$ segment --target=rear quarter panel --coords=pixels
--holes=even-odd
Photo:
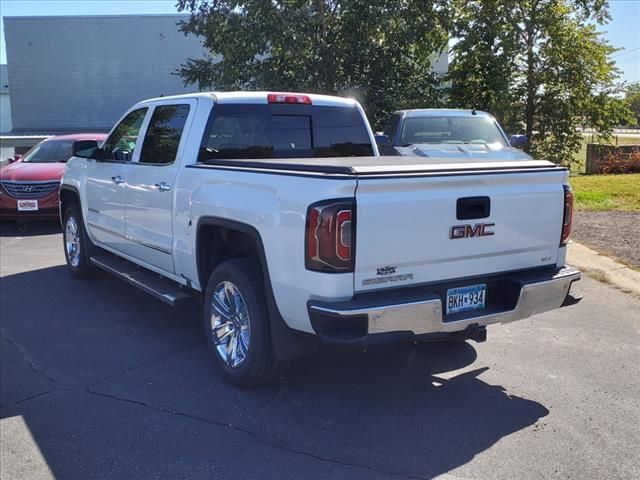
[[[333,179],[318,177],[260,173],[244,170],[229,170],[212,167],[189,167],[182,172],[179,189],[176,193],[176,207],[174,227],[176,241],[175,248],[175,260],[179,273],[197,283],[196,244],[198,220],[205,217],[216,217],[246,224],[256,229],[261,236],[274,295],[280,313],[290,327],[301,331],[312,332],[308,317],[306,304],[309,299],[338,300],[349,300],[353,294],[353,273],[327,274],[305,270],[305,238],[306,210],[310,204],[324,199],[350,197],[354,195],[356,183],[355,179]],[[207,285],[197,284],[198,289],[204,289]]]

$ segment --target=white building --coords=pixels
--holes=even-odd
[[[11,109],[9,90],[9,82],[7,65],[0,65],[0,133],[10,132],[12,130]]]
[[[119,16],[74,16],[4,17],[4,26],[11,91],[11,100],[13,131],[19,133],[51,133],[77,131],[107,131],[131,105],[143,99],[163,95],[170,95],[194,91],[198,86],[184,87],[181,77],[174,75],[175,70],[189,58],[201,58],[207,55],[198,38],[185,35],[178,30],[177,22],[189,18],[184,15],[123,15]]]
[[[179,31],[177,22],[189,19],[188,15],[169,14],[165,15],[63,16],[4,17],[4,27],[8,65],[8,81],[5,80],[6,69],[2,70],[2,96],[11,87],[11,105],[3,99],[1,132],[12,130],[13,137],[85,131],[107,131],[129,107],[140,100],[152,97],[185,93],[197,90],[197,85],[184,86],[181,77],[175,75],[176,69],[189,58],[209,58],[199,39],[192,35],[186,36]],[[440,56],[434,55],[434,72],[446,73],[448,65],[447,53],[443,52]],[[24,148],[16,139],[12,146]],[[0,140],[7,145],[5,134]],[[6,121],[4,115],[9,115],[12,120]]]

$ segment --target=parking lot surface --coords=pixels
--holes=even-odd
[[[72,280],[64,265],[61,236],[56,225],[33,227],[22,234],[11,224],[1,226],[0,335],[0,477],[8,479],[149,479],[153,478],[362,479],[442,478],[447,479],[537,479],[541,478],[640,479],[640,300],[587,277],[573,287],[586,298],[576,306],[507,325],[488,328],[487,343],[386,345],[365,350],[323,348],[319,354],[296,361],[282,380],[269,386],[246,391],[227,385],[219,377],[205,347],[199,312],[196,307],[174,310],[105,273],[88,280]]]

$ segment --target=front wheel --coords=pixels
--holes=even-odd
[[[220,264],[210,276],[204,298],[204,324],[208,345],[223,376],[230,383],[243,386],[253,386],[270,382],[283,373],[286,364],[275,356],[270,336],[269,319],[262,282],[256,268],[250,259],[241,258],[226,261]]]
[[[84,227],[79,207],[75,205],[67,207],[64,214],[63,233],[63,240],[65,257],[68,268],[71,274],[76,277],[85,277],[92,273],[93,269],[89,261],[89,255],[90,241],[87,237]]]

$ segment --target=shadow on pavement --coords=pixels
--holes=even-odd
[[[504,437],[535,423],[549,412],[542,404],[506,392],[501,386],[488,384],[479,377],[488,367],[467,368],[477,362],[476,350],[468,343],[382,345],[368,350],[323,347],[319,354],[295,361],[284,378],[275,384],[252,390],[237,389],[224,383],[216,373],[200,331],[199,313],[195,309],[173,310],[119,281],[104,275],[85,281],[72,280],[62,266],[3,277],[1,281],[2,309],[2,419],[21,415],[56,478],[213,478],[230,474],[252,478],[382,478],[391,473],[429,479],[465,464]]]
[[[47,235],[59,233],[61,232],[60,222],[56,220],[32,220],[22,221],[0,220],[0,237],[14,237],[19,236],[24,237],[28,236]]]

